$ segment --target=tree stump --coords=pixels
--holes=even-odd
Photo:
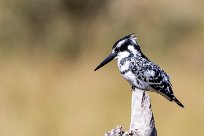
[[[141,90],[137,88],[133,89],[132,88],[132,92],[131,111],[131,121],[129,131],[124,132],[122,129],[122,126],[118,126],[115,128],[105,133],[105,136],[157,136],[157,132],[155,127],[155,123],[152,110],[151,109],[151,103],[149,95],[143,90]]]

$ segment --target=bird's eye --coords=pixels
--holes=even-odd
[[[115,52],[118,53],[119,51],[118,47],[117,49],[116,47]]]

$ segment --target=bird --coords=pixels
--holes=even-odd
[[[154,63],[147,57],[145,55],[142,51],[138,43],[134,33],[127,35],[120,39],[113,45],[111,53],[96,67],[94,71],[98,70],[99,69],[114,59],[116,59],[119,70],[123,78],[127,80],[130,84],[133,90],[136,88],[146,91],[152,91],[157,93],[163,96],[167,99],[172,102],[173,101],[181,107],[184,108],[184,106],[175,96],[172,89],[172,85],[170,81],[170,76],[161,68],[156,64]]]

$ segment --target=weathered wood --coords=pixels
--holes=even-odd
[[[105,133],[105,136],[157,136],[157,131],[156,131],[154,119],[152,110],[151,109],[151,103],[149,95],[145,91],[135,88],[132,92],[131,112],[131,121],[129,131],[125,132],[122,130],[122,126],[118,126],[110,131]]]

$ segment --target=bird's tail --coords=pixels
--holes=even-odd
[[[180,107],[184,108],[184,106],[174,95],[172,99],[172,100],[176,102]]]

